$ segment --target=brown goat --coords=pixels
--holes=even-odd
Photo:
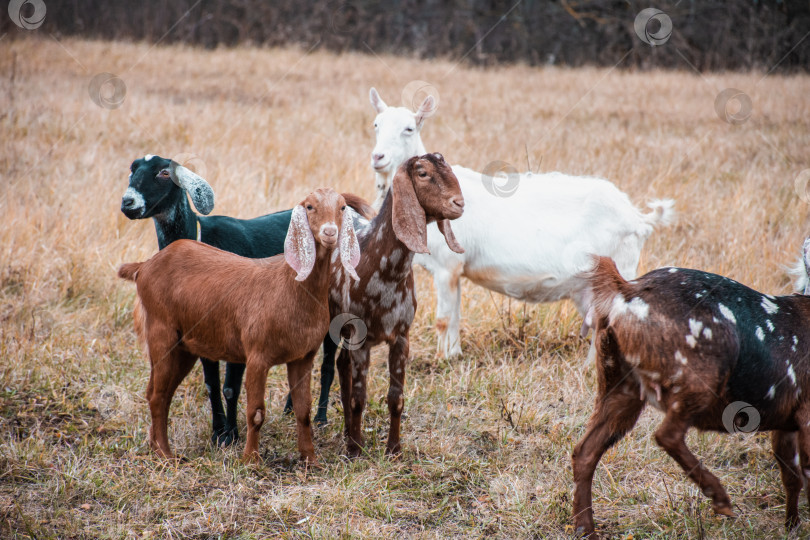
[[[139,332],[147,343],[151,366],[147,395],[151,413],[150,445],[160,456],[171,457],[167,428],[169,406],[174,392],[199,356],[246,364],[247,438],[243,457],[247,461],[258,461],[258,432],[265,418],[264,393],[268,368],[286,362],[297,426],[298,446],[302,459],[314,463],[315,456],[310,423],[310,381],[313,358],[329,326],[328,294],[330,279],[330,253],[338,246],[340,264],[347,275],[357,278],[354,268],[360,260],[359,246],[344,197],[330,189],[318,189],[306,197],[293,211],[283,254],[265,259],[247,259],[192,240],[177,240],[145,262],[125,264],[119,268],[118,276],[136,282],[143,315]]]
[[[655,270],[629,283],[623,279],[610,258],[598,258],[596,268],[588,276],[593,294],[592,310],[596,324],[591,353],[595,353],[598,384],[596,403],[587,431],[572,453],[575,487],[573,509],[576,532],[595,537],[591,491],[594,472],[603,453],[631,430],[647,402],[666,413],[654,439],[712,501],[712,509],[719,514],[733,516],[731,500],[717,477],[707,470],[685,445],[685,436],[690,427],[721,432],[772,431],[772,442],[786,492],[786,527],[799,525],[798,499],[805,478],[810,478],[810,393],[804,390],[810,382],[810,363],[806,349],[810,339],[810,297],[798,295],[776,297],[762,294],[726,277],[690,269],[666,268]],[[805,249],[806,265],[810,259]]]
[[[349,315],[345,320],[358,319],[363,322],[346,325],[342,330],[344,344],[337,362],[345,421],[347,455],[354,457],[359,455],[363,446],[362,417],[366,401],[366,384],[371,348],[381,342],[389,345],[389,387],[387,402],[390,414],[390,424],[386,452],[391,455],[400,453],[400,421],[403,408],[404,373],[409,353],[409,331],[416,308],[412,265],[413,253],[428,253],[426,225],[435,220],[450,249],[460,253],[464,251],[454,238],[449,221],[462,216],[464,201],[457,179],[440,154],[427,154],[409,160],[400,167],[378,215],[368,227],[358,232],[358,239],[365,256],[356,269],[360,280],[352,282],[338,267],[330,292],[330,311],[334,321],[337,317]]]

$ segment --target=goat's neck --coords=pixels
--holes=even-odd
[[[316,247],[316,259],[312,270],[308,277],[302,282],[295,281],[296,272],[286,265],[290,279],[292,290],[296,291],[296,294],[309,296],[322,304],[325,309],[328,309],[328,291],[330,283],[330,268],[331,252],[317,242]]]
[[[381,268],[382,257],[387,257],[385,272],[388,278],[398,281],[407,277],[411,271],[412,262],[414,254],[395,234],[393,226],[393,196],[391,190],[389,189],[378,215],[372,222],[367,235],[367,244],[362,248],[365,267],[377,269]],[[399,256],[394,255],[399,252]]]
[[[178,239],[197,239],[197,229],[198,223],[196,214],[192,210],[183,192],[182,198],[175,204],[171,205],[167,211],[159,215],[152,217],[154,222],[158,239],[159,249],[163,249],[168,245]]]

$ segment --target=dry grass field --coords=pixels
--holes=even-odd
[[[385,459],[387,369],[383,350],[374,351],[366,426],[368,455],[352,462],[342,457],[342,418],[337,387],[333,389],[328,426],[314,431],[322,468],[305,471],[298,463],[293,419],[282,414],[287,371],[273,368],[267,384],[269,417],[262,430],[263,464],[247,467],[239,459],[244,436],[236,448],[221,450],[209,445],[210,415],[199,368],[180,386],[171,411],[170,439],[186,462],[158,460],[147,448],[148,408],[144,398],[149,369],[132,330],[133,285],[115,277],[118,264],[147,258],[158,249],[151,221],[130,222],[119,210],[131,160],[150,153],[167,157],[194,154],[189,164],[210,181],[218,197],[215,212],[245,218],[293,206],[313,187],[328,185],[374,198],[369,156],[374,142],[368,88],[375,85],[389,104],[400,105],[412,80],[428,81],[439,94],[439,110],[422,131],[427,148],[478,170],[499,159],[524,169],[598,175],[611,179],[640,206],[653,197],[676,198],[679,222],[652,235],[642,256],[642,272],[668,264],[712,270],[776,295],[792,292],[784,267],[794,261],[808,228],[808,199],[794,183],[810,165],[810,77],[680,72],[629,72],[617,70],[508,67],[488,70],[384,56],[247,48],[216,50],[42,38],[4,42],[0,50],[0,538],[158,538],[571,537],[571,451],[585,430],[595,393],[594,367],[586,362],[588,345],[577,337],[581,321],[572,304],[525,305],[464,283],[461,359],[437,360],[431,276],[417,269],[418,299],[407,378],[402,460]],[[601,531],[611,538],[770,538],[783,536],[784,496],[767,434],[729,435],[690,433],[688,445],[726,485],[739,514],[737,520],[714,517],[709,502],[652,440],[661,413],[647,409],[633,432],[604,456],[594,482],[596,520]],[[736,126],[718,119],[714,97],[729,86],[744,91],[754,105],[750,119]],[[88,95],[90,78],[105,71],[123,79],[127,92],[119,109],[100,108]],[[810,519],[804,500],[800,515]]]

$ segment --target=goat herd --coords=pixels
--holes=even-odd
[[[292,209],[248,220],[195,214],[186,195],[201,214],[213,211],[214,193],[205,180],[172,160],[150,155],[134,161],[121,208],[129,219],[154,218],[160,251],[146,262],[122,264],[117,275],[136,283],[135,327],[147,347],[152,368],[146,394],[151,412],[150,445],[159,456],[172,457],[167,428],[170,399],[199,356],[213,411],[213,443],[226,446],[238,439],[236,409],[245,371],[247,435],[243,459],[259,461],[258,434],[265,417],[264,391],[269,367],[286,363],[290,388],[288,407],[295,412],[299,452],[306,463],[316,462],[310,422],[310,380],[314,356],[323,342],[324,355],[316,422],[325,423],[338,343],[343,340],[337,362],[348,456],[358,457],[363,449],[362,421],[371,348],[385,342],[389,350],[389,430],[386,453],[400,454],[400,426],[410,330],[416,307],[412,263],[423,265],[433,275],[438,301],[436,321],[439,355],[459,354],[460,277],[518,299],[535,303],[572,298],[583,317],[583,337],[593,328],[591,351],[598,372],[598,395],[587,431],[573,451],[574,496],[573,517],[577,533],[595,537],[591,489],[594,471],[603,453],[631,430],[647,401],[666,415],[654,438],[712,501],[715,513],[733,515],[730,499],[717,478],[684,445],[686,430],[770,431],[786,494],[786,526],[798,526],[798,499],[805,477],[810,477],[810,393],[801,392],[810,375],[806,351],[810,340],[810,300],[803,295],[777,297],[761,294],[730,279],[697,270],[664,267],[634,280],[643,244],[656,225],[671,221],[673,200],[653,201],[650,214],[642,214],[619,189],[604,179],[557,174],[518,174],[515,196],[494,193],[483,174],[447,164],[441,155],[426,152],[419,133],[436,104],[429,96],[415,113],[403,107],[388,107],[372,87],[377,143],[371,154],[378,196],[374,209],[359,197],[325,188],[315,190]],[[226,361],[225,381],[220,394],[219,361]],[[810,263],[810,239],[804,245],[805,273]],[[750,414],[736,414],[742,402]]]

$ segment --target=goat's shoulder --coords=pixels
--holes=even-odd
[[[227,251],[247,257],[256,258],[268,257],[283,252],[283,245],[290,222],[291,210],[287,210],[245,220],[224,216],[200,217],[201,227],[201,241]]]

